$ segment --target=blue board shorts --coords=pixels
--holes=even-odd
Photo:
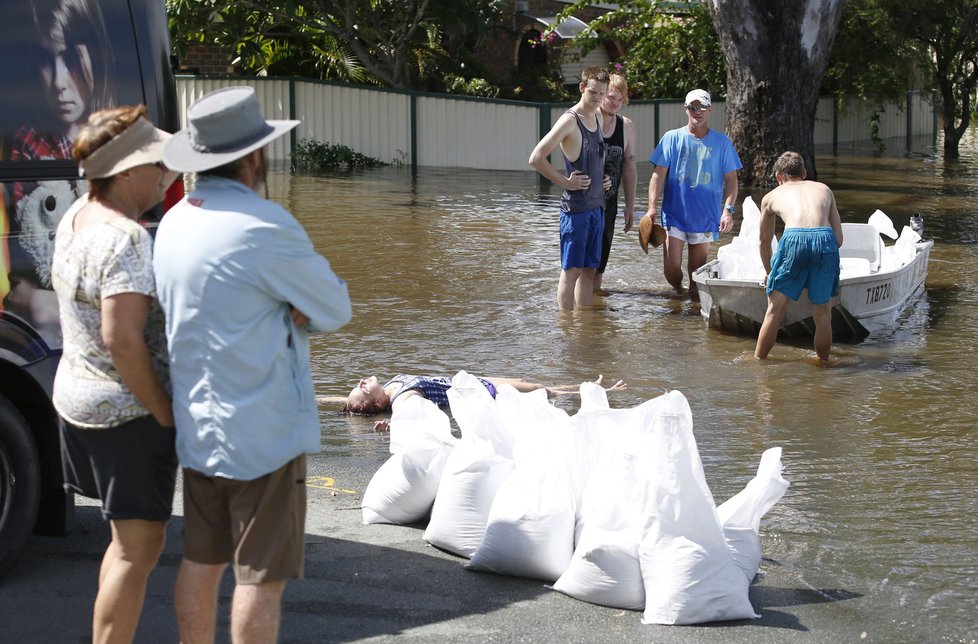
[[[798,301],[803,289],[807,288],[810,301],[814,304],[825,304],[833,297],[838,295],[840,272],[840,255],[834,232],[831,227],[806,228],[792,228],[785,229],[773,260],[766,290],[768,294],[775,290],[779,291],[794,301]]]
[[[578,268],[597,268],[601,265],[602,242],[604,227],[604,210],[601,206],[593,209],[577,213],[560,212],[560,229],[561,265],[563,270]]]

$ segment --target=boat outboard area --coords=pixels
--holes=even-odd
[[[918,213],[898,235],[891,219],[880,210],[876,210],[865,223],[843,223],[843,243],[840,249],[840,284],[832,315],[833,337],[841,340],[860,341],[875,332],[893,328],[901,320],[901,313],[923,293],[932,241],[922,239],[923,221]],[[760,212],[750,196],[743,205],[744,219],[739,233],[729,244],[718,249],[717,257],[693,273],[693,279],[699,290],[702,314],[711,327],[743,335],[757,335],[768,304],[764,284],[765,272],[758,252]],[[811,337],[814,333],[811,302],[804,291],[799,301],[789,304],[779,334],[786,337]],[[772,241],[772,254],[777,248],[777,236]],[[883,236],[895,241],[885,244]]]

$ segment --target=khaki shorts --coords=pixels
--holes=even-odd
[[[301,455],[277,470],[255,480],[243,481],[208,476],[191,469],[183,469],[184,529],[184,557],[193,562],[210,565],[231,563],[238,584],[259,584],[293,578],[302,578],[304,563],[304,529],[306,506],[306,455]]]

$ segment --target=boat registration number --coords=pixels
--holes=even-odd
[[[873,287],[867,288],[866,304],[872,304],[880,302],[889,298],[891,290],[891,283],[889,282]]]

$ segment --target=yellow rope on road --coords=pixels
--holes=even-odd
[[[350,494],[354,494],[358,493],[354,490],[345,489],[336,487],[335,480],[334,478],[326,476],[315,476],[313,477],[306,477],[306,483],[307,487],[311,487],[324,489],[336,492],[340,492]]]

